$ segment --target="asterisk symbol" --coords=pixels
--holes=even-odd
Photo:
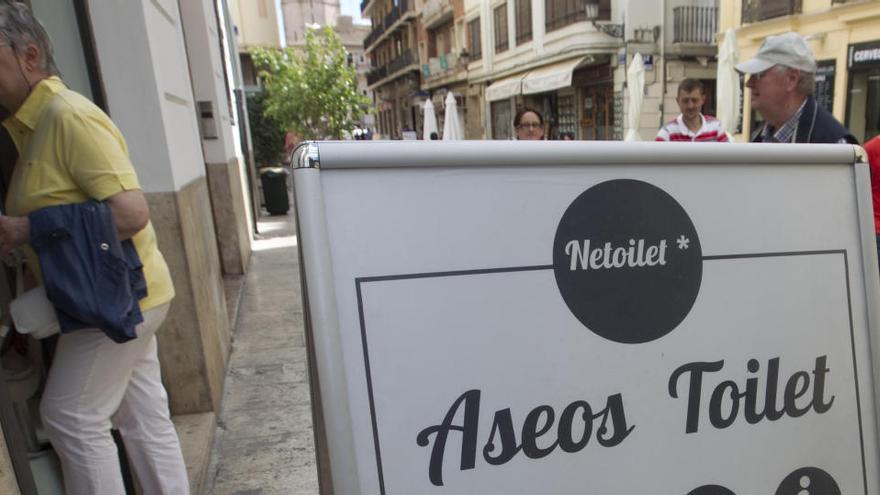
[[[683,235],[682,235],[676,240],[679,249],[688,249],[690,240]]]

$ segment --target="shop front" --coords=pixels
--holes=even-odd
[[[880,40],[850,45],[848,51],[848,63],[847,67],[849,72],[848,101],[846,116],[846,125],[859,142],[863,143],[880,133]]]
[[[610,64],[606,63],[582,68],[574,72],[572,81],[578,92],[575,109],[579,114],[577,129],[577,138],[585,140],[614,140],[614,96],[613,71]]]

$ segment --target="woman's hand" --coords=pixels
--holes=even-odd
[[[30,230],[28,217],[0,216],[0,258],[6,258],[11,251],[29,242]]]

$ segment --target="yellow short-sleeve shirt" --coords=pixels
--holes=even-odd
[[[23,216],[45,207],[86,202],[92,199],[102,201],[122,191],[140,189],[124,138],[108,116],[87,98],[67,88],[58,77],[50,77],[37,84],[18,111],[3,122],[16,145],[19,155],[7,193],[5,215]],[[174,288],[167,265],[159,249],[152,224],[148,223],[132,240],[144,266],[143,272],[147,283],[148,295],[139,302],[144,311],[170,301],[174,296]],[[40,278],[37,257],[31,248],[25,247],[29,262]]]

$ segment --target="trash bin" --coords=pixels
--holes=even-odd
[[[288,171],[282,167],[262,168],[260,174],[263,192],[264,204],[270,215],[279,215],[286,214],[289,209],[289,202],[287,182],[288,178]]]

